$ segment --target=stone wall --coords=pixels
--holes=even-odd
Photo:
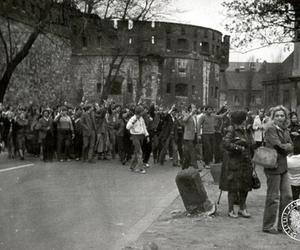
[[[71,53],[71,49],[69,41],[61,38],[52,34],[45,35],[39,35],[28,55],[18,66],[12,77],[5,96],[5,104],[14,104],[19,103],[27,105],[30,100],[37,104],[52,105],[59,104],[64,102],[70,89],[70,77],[69,77]],[[10,21],[11,29],[13,36],[13,41],[16,47],[22,46],[32,29],[28,26],[19,22]],[[5,56],[2,43],[0,43],[0,49],[1,53],[0,62],[0,69],[2,75],[5,64]],[[6,19],[0,17],[1,29],[7,35],[6,23]]]

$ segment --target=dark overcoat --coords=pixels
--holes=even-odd
[[[246,192],[250,191],[252,188],[252,175],[253,169],[251,161],[251,157],[254,143],[253,138],[247,133],[246,129],[239,128],[234,126],[230,126],[226,134],[223,139],[224,154],[221,174],[220,181],[220,189],[224,191],[237,192],[243,191]]]

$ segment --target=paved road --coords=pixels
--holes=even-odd
[[[117,162],[100,162],[96,164],[84,164],[79,162],[57,163],[42,163],[36,160],[33,166],[0,173],[0,249],[40,250],[47,249],[68,249],[72,250],[83,249],[92,249],[109,250],[114,248],[114,244],[120,239],[141,219],[151,212],[157,202],[164,199],[175,187],[174,178],[178,170],[168,165],[151,167],[146,175],[132,173],[128,171],[128,167],[124,167]],[[2,162],[0,169],[30,163],[28,162]]]

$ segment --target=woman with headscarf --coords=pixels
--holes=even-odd
[[[228,204],[229,210],[227,215],[231,218],[237,218],[240,216],[247,218],[251,217],[250,213],[246,210],[246,200],[248,192],[252,190],[252,175],[253,169],[251,159],[252,151],[255,143],[251,135],[250,136],[245,127],[247,114],[245,111],[235,111],[231,113],[231,125],[228,129],[226,134],[223,139],[224,154],[223,163],[220,181],[220,189],[224,191],[228,191]],[[234,205],[239,205],[239,210],[237,214],[234,209]]]
[[[282,230],[281,221],[281,216],[284,209],[292,200],[292,194],[287,172],[287,155],[293,152],[293,146],[288,129],[288,112],[286,108],[280,105],[272,109],[271,117],[271,121],[267,127],[265,133],[265,141],[266,147],[272,148],[276,150],[278,154],[276,168],[270,169],[265,168],[265,173],[267,180],[267,191],[263,221],[263,232],[275,234]],[[277,227],[275,224],[277,221]]]

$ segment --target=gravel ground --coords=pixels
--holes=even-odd
[[[287,235],[283,234],[272,235],[261,232],[266,189],[266,181],[262,169],[257,169],[258,174],[262,183],[262,187],[258,190],[254,190],[249,193],[247,202],[248,210],[253,216],[248,219],[244,218],[232,219],[227,216],[227,193],[223,192],[216,216],[210,217],[203,214],[191,217],[186,215],[182,201],[179,196],[145,232],[141,235],[137,241],[129,244],[125,249],[128,250],[132,249],[155,250],[184,250],[213,249],[273,249],[300,249],[300,242],[290,239]],[[212,201],[217,201],[219,193],[218,186],[214,184],[210,173],[203,177],[208,195]],[[205,173],[205,169],[201,175]]]

